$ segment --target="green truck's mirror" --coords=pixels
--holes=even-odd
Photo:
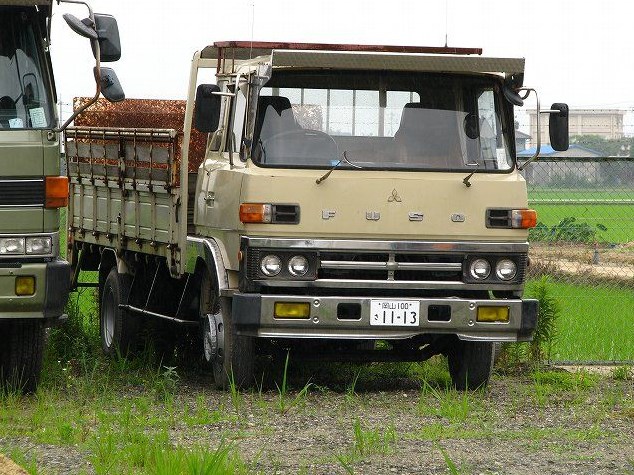
[[[78,34],[91,40],[97,40],[99,44],[100,55],[99,59],[103,62],[111,62],[119,60],[121,56],[121,50],[118,26],[115,18],[111,15],[94,13],[94,23],[89,17],[81,20],[71,14],[64,14],[63,17],[71,29]],[[95,42],[90,41],[95,59],[97,54]]]
[[[569,145],[569,109],[567,104],[561,103],[554,103],[551,107],[549,122],[549,128],[550,142],[553,149],[559,151],[564,151],[568,149]]]
[[[115,72],[112,68],[102,67],[100,68],[101,86],[101,92],[106,99],[111,102],[119,102],[125,100],[125,95],[121,85]]]
[[[100,61],[105,62],[111,62],[118,61],[121,56],[121,47],[118,27],[116,19],[112,15],[96,13],[94,14],[95,22],[95,29],[97,33],[100,49]],[[97,56],[95,50],[93,43],[93,55]]]
[[[98,38],[97,32],[94,27],[91,20],[87,18],[83,20],[79,20],[78,18],[71,14],[67,14],[62,15],[64,19],[70,28],[76,33],[83,37],[88,38],[92,40],[97,40]]]
[[[221,96],[218,94],[213,94],[220,92],[220,88],[216,85],[202,84],[197,87],[195,102],[194,119],[194,127],[199,131],[205,133],[211,133],[218,129],[220,114]]]

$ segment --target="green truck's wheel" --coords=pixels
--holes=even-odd
[[[493,344],[489,342],[479,342],[456,340],[455,344],[448,353],[448,362],[449,370],[454,387],[459,390],[473,390],[485,387],[488,383],[492,371],[493,363]]]
[[[138,319],[119,307],[119,305],[128,303],[128,298],[131,285],[131,277],[126,274],[119,274],[116,267],[113,267],[106,278],[101,294],[100,317],[100,331],[102,348],[104,353],[109,356],[121,355],[126,356],[135,349],[138,330]]]
[[[25,393],[35,392],[39,382],[43,359],[43,354],[45,343],[45,328],[40,320],[17,320],[9,322],[3,322],[0,327],[1,340],[0,345],[0,372],[2,385],[5,387],[18,389]]]
[[[231,300],[220,296],[217,286],[209,273],[206,270],[202,277],[200,303],[201,326],[202,332],[203,360],[212,370],[214,376],[215,384],[218,389],[227,389],[233,384],[240,389],[254,384],[254,342],[252,337],[241,336],[236,334],[236,329],[231,318]]]

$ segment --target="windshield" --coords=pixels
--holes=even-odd
[[[255,119],[252,158],[258,165],[278,167],[327,168],[338,164],[342,168],[355,166],[370,169],[393,169],[475,171],[509,171],[514,164],[503,133],[501,103],[498,84],[494,79],[480,76],[446,75],[416,73],[316,72],[289,72],[277,71],[261,90]]]
[[[52,102],[43,78],[46,74],[43,68],[43,44],[36,19],[35,12],[31,13],[11,7],[0,7],[0,129],[46,128],[51,126],[52,120]]]

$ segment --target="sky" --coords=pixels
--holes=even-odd
[[[447,37],[448,46],[465,47],[481,47],[485,56],[522,57],[526,59],[525,85],[537,89],[541,103],[547,106],[554,102],[565,102],[574,108],[610,108],[631,110],[634,106],[632,20],[634,16],[634,2],[610,0],[535,0],[524,3],[505,0],[389,0],[323,0],[319,2],[303,0],[240,0],[225,2],[197,0],[91,0],[94,12],[113,14],[118,20],[123,52],[121,60],[108,65],[115,69],[128,98],[184,99],[187,92],[190,59],[194,52],[215,41],[239,40],[441,46]],[[84,6],[55,3],[52,27],[52,55],[59,97],[65,103],[71,103],[72,97],[94,95],[94,83],[91,72],[94,64],[88,40],[78,36],[67,27],[62,17],[63,13],[72,13],[81,18],[88,15]],[[634,114],[625,117],[626,127],[634,132]]]

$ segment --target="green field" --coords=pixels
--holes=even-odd
[[[552,360],[560,361],[564,360],[579,361],[597,360],[602,361],[634,361],[634,292],[630,289],[622,289],[606,286],[586,286],[552,282],[551,287],[552,294],[558,301],[561,307],[561,315],[557,324],[558,336],[552,347],[550,354]],[[527,285],[527,296],[531,295],[532,281]]]
[[[563,218],[575,217],[575,224],[586,224],[596,231],[596,240],[601,243],[624,243],[634,241],[634,191],[625,189],[611,190],[579,189],[534,189],[529,191],[529,205],[538,211],[538,221],[550,227],[557,225]]]

